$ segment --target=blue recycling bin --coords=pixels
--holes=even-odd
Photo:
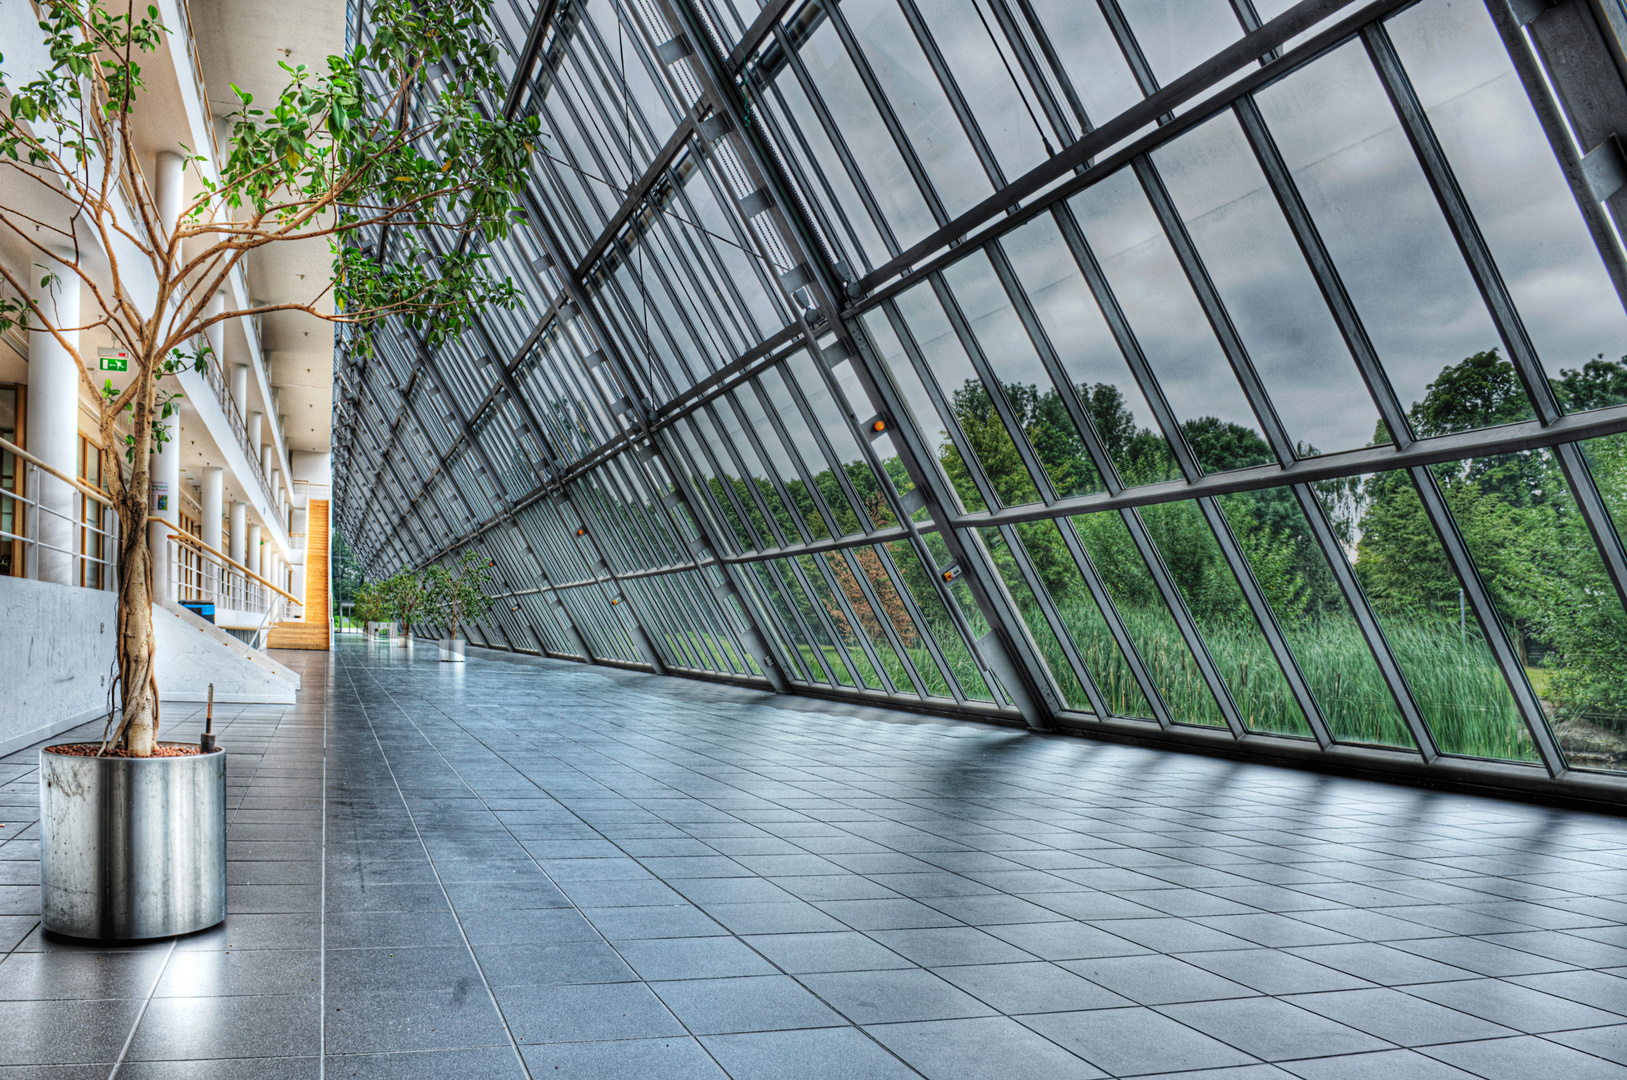
[[[215,604],[211,602],[182,601],[181,606],[200,616],[213,625],[215,621]]]

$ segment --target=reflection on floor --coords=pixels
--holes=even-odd
[[[439,663],[432,644],[410,654],[346,637],[334,653],[282,653],[305,677],[299,706],[222,709],[231,767],[230,919],[224,927],[174,942],[101,949],[41,936],[38,920],[35,749],[0,762],[0,1077],[237,1078],[628,1078],[1036,1080],[1176,1074],[1220,1078],[1627,1078],[1627,821],[1124,747],[781,699],[736,688],[475,652],[464,667]],[[170,706],[164,715],[177,738],[197,731],[194,706]]]

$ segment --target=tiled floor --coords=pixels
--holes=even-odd
[[[107,950],[44,937],[38,929],[35,751],[0,760],[0,954],[0,1078],[497,1078],[1070,1080],[1108,1075],[1313,1080],[1627,1078],[1627,821],[973,725],[870,713],[700,683],[477,653],[461,668],[348,639],[334,655],[285,653],[307,676],[300,706],[233,708],[221,736],[231,756],[231,916],[226,926],[178,941]],[[196,731],[195,708],[168,710],[172,732]]]

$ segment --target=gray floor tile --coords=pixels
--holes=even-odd
[[[917,1080],[918,1074],[861,1032],[851,1027],[714,1036],[700,1040],[733,1080],[807,1080],[810,1063],[817,1062],[820,1080]]]
[[[1523,1033],[1536,1034],[1579,1028],[1597,1027],[1620,1023],[1619,1016],[1505,980],[1489,979],[1474,979],[1462,981],[1408,986],[1407,993],[1496,1023]]]
[[[475,953],[486,981],[493,986],[544,986],[636,981],[637,976],[620,957],[613,947],[596,939],[533,945],[492,944],[475,946]]]
[[[1109,929],[1102,929],[1080,922],[1069,920],[1061,922],[988,926],[987,932],[1041,958],[1049,960],[1064,960],[1144,954],[1151,952],[1147,947],[1110,932],[1111,924],[1105,924]]]
[[[206,1058],[297,1057],[321,1053],[320,1006],[316,994],[299,996],[287,995],[266,997],[228,996],[154,999],[149,1002],[129,1046],[126,1057],[132,1061],[162,1061]]]
[[[374,1054],[328,1055],[325,1064],[325,1076],[334,1080],[444,1080],[450,1076],[461,1080],[525,1080],[526,1074],[512,1046],[500,1046]]]
[[[1010,963],[1032,960],[1034,956],[975,927],[961,927],[870,931],[870,936],[891,950],[922,966],[942,966],[955,964]]]
[[[307,995],[319,992],[322,972],[319,953],[315,951],[275,950],[234,950],[228,951],[175,952],[165,967],[155,993],[156,997],[184,997],[297,994]]]
[[[1263,948],[1180,954],[1178,959],[1264,994],[1276,995],[1362,988],[1370,985],[1367,981],[1341,971],[1321,965],[1283,951]]]
[[[1283,1063],[1282,1068],[1303,1080],[1472,1080],[1474,1075],[1411,1050],[1390,1050],[1356,1055],[1343,1055]]]
[[[146,998],[165,965],[165,957],[160,953],[44,954],[17,952],[0,962],[0,1000],[69,1000],[115,998]]]
[[[1138,1004],[1157,1005],[1179,1002],[1256,996],[1257,991],[1168,956],[1152,954],[1126,957],[1109,957],[1061,962],[1061,966]]]
[[[726,1080],[726,1075],[696,1040],[682,1036],[660,1039],[632,1039],[585,1043],[555,1043],[524,1046],[523,1053],[533,1076],[544,1076],[562,1080],[605,1080],[609,1078],[659,1078],[663,1080]]]
[[[640,983],[611,983],[586,985],[497,987],[496,995],[509,1029],[518,1043],[570,1042],[609,1039],[661,1038],[684,1035],[684,1029],[650,988]]]
[[[792,974],[826,972],[875,970],[913,967],[912,962],[886,948],[871,937],[854,931],[749,936],[743,940],[777,966]]]
[[[1106,1075],[1076,1056],[1006,1016],[870,1026],[866,1031],[930,1080],[1095,1080]]]
[[[961,925],[958,920],[913,899],[898,898],[894,899],[861,899],[818,902],[815,906],[847,927],[864,931],[954,926]]]
[[[464,991],[481,988],[481,975],[467,948],[461,944],[455,946],[402,949],[329,949],[325,955],[325,989],[327,993],[422,991],[460,988]]]
[[[1547,1039],[1622,1065],[1627,1065],[1627,1024],[1605,1027],[1596,1027],[1569,1031],[1553,1032],[1546,1035]]]
[[[795,980],[785,975],[707,979],[656,983],[652,987],[690,1032],[698,1035],[719,1034],[832,1026],[844,1023],[843,1018],[824,1005]]]
[[[621,943],[618,950],[625,961],[644,980],[716,979],[730,977],[778,974],[775,967],[737,937],[697,937],[690,938],[634,940]]]
[[[118,1076],[123,1080],[317,1080],[321,1074],[318,1059],[313,1056],[296,1058],[270,1058],[208,1059],[193,1061],[161,1061],[143,1062],[126,1060],[119,1068]],[[327,1074],[337,1080],[341,1077],[349,1079],[351,1074],[336,1071],[331,1065]],[[99,1076],[106,1077],[109,1068],[104,1066]]]
[[[1010,1015],[1043,1012],[1073,1011],[1127,1006],[1135,1003],[1057,965],[1040,962],[941,967],[933,969],[934,973],[1000,1012]]]
[[[141,1008],[141,1001],[110,1000],[106,1001],[28,1001],[0,1002],[0,1065],[49,1065],[115,1061]]]
[[[1279,999],[1259,997],[1228,1001],[1208,1001],[1162,1006],[1161,1012],[1257,1057],[1269,1061],[1348,1054],[1389,1048],[1386,1042],[1348,1026],[1307,1012]]]
[[[1184,1072],[1249,1064],[1255,1058],[1152,1010],[1138,1007],[1026,1016],[1021,1022],[1111,1075],[1166,1072]]]
[[[800,981],[854,1023],[867,1024],[960,1018],[988,1015],[995,1011],[932,973],[917,969],[883,971],[813,974],[799,976]]]
[[[1609,973],[1590,971],[1568,971],[1512,978],[1508,981],[1553,995],[1619,1014],[1627,1015],[1627,979]]]
[[[582,913],[597,933],[612,941],[639,939],[719,936],[728,930],[698,908],[685,904],[671,907],[648,907],[584,909]]]
[[[1622,1080],[1627,1077],[1627,1067],[1581,1051],[1533,1036],[1521,1036],[1516,1038],[1455,1044],[1428,1048],[1425,1053],[1489,1080],[1528,1080],[1535,1077],[1563,1077],[1567,1080]]]
[[[1314,946],[1289,950],[1292,954],[1379,985],[1393,986],[1467,978],[1473,977],[1473,971],[1402,951],[1389,945],[1373,943],[1358,944]]]
[[[376,1053],[505,1045],[507,1041],[501,1020],[483,987],[455,986],[437,990],[390,993],[330,992],[325,995],[324,1030],[327,1050],[331,1054]]]
[[[1434,1044],[1503,1037],[1517,1033],[1487,1020],[1394,989],[1372,988],[1364,989],[1295,995],[1282,999],[1403,1047],[1417,1047]]]

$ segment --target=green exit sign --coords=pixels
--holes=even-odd
[[[124,372],[128,371],[128,357],[121,355],[117,356],[100,356],[100,370],[107,371]]]

